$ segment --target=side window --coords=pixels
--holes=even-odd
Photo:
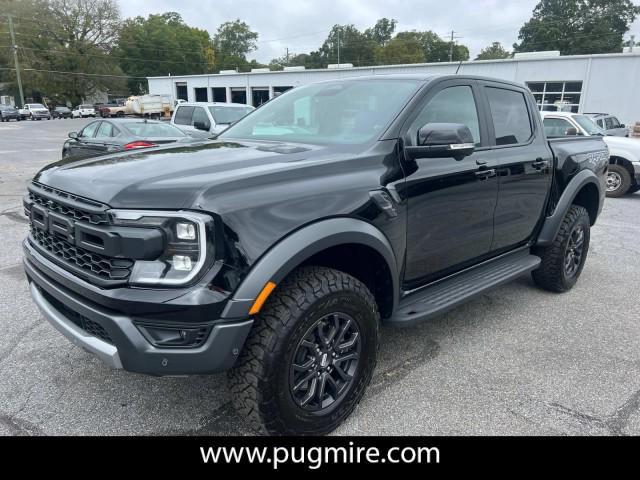
[[[490,87],[486,87],[486,91],[492,117],[495,133],[496,145],[510,145],[524,143],[532,136],[532,130],[530,118],[524,94],[520,92],[501,88]]]
[[[575,128],[570,122],[564,119],[558,118],[548,118],[543,119],[543,125],[545,133],[547,137],[561,137],[566,136],[569,128]]]
[[[612,117],[606,117],[605,120],[606,129],[611,129],[616,128],[616,125],[615,125]]]
[[[100,126],[97,132],[96,137],[97,138],[109,138],[115,136],[114,133],[112,124],[108,122],[104,121],[103,121]]]
[[[101,122],[93,122],[85,127],[81,132],[80,136],[86,138],[91,138],[93,137],[96,130]]]
[[[207,129],[211,127],[210,121],[204,108],[200,107],[195,107],[193,112],[192,121],[191,125],[193,126],[197,122],[203,123],[207,128]]]
[[[191,106],[180,106],[177,110],[174,119],[174,123],[180,125],[192,125],[192,118],[195,107]]]
[[[597,121],[597,125],[602,128],[604,128],[603,121],[602,119],[598,119]]]
[[[480,145],[480,133],[478,115],[471,86],[454,86],[446,88],[434,95],[422,109],[417,117],[411,125],[409,131],[413,142],[415,142],[417,132],[420,128],[429,123],[454,123],[463,124],[467,126],[471,132],[476,145]]]

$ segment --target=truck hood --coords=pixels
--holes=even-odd
[[[285,171],[291,167],[291,163],[326,154],[326,147],[269,142],[219,141],[207,141],[183,146],[170,146],[84,159],[67,159],[48,165],[37,174],[34,181],[118,208],[158,208],[173,209],[194,207],[196,199],[202,191],[230,182],[234,182],[277,171]]]
[[[636,139],[624,137],[614,136],[606,136],[602,138],[608,146],[613,146],[626,149],[632,151],[640,153],[640,142]]]
[[[618,156],[626,159],[632,162],[640,162],[640,143],[637,139],[631,138],[612,136],[606,136],[602,138],[609,148],[611,156]]]

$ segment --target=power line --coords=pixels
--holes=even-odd
[[[31,68],[25,68],[21,70],[24,72],[31,71],[45,73],[63,74],[68,75],[73,75],[95,77],[127,78],[144,79],[148,79],[146,77],[127,75],[100,74],[89,73],[75,72],[52,70],[39,69]],[[14,71],[15,68],[0,67],[0,70],[7,70]]]

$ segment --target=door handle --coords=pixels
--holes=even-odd
[[[482,169],[475,172],[476,177],[477,177],[481,180],[483,180],[496,176],[496,170],[494,169]]]
[[[532,166],[537,169],[541,169],[548,166],[549,162],[548,161],[541,158],[537,158],[536,160],[532,162]]]

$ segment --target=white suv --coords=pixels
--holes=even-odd
[[[74,108],[72,112],[72,118],[79,118],[96,117],[96,113],[93,105],[83,104],[84,105],[79,105]]]
[[[572,136],[602,136],[609,149],[610,157],[607,178],[606,193],[608,197],[619,197],[627,193],[633,193],[640,190],[640,141],[635,139],[609,135],[593,121],[591,117],[585,114],[579,114],[564,112],[546,112],[541,112],[546,136],[550,138]]]
[[[220,133],[230,125],[241,119],[256,108],[245,104],[214,102],[182,102],[177,104],[172,117],[171,123],[182,130],[186,133],[193,136],[207,136]]]

